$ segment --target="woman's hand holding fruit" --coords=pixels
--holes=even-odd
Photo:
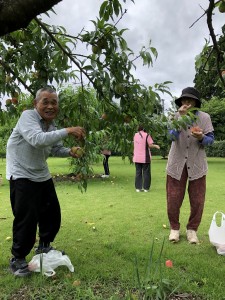
[[[201,141],[204,137],[204,136],[203,132],[201,128],[197,126],[192,127],[190,128],[191,132],[191,135]]]

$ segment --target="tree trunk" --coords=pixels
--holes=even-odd
[[[53,7],[53,6],[62,1],[63,0],[0,0],[0,36],[1,36],[19,29],[27,27],[31,20],[38,15],[47,11]]]

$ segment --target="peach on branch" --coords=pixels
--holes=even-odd
[[[129,115],[125,115],[124,120],[125,123],[130,123],[132,119],[133,118]]]
[[[108,115],[105,113],[103,113],[101,117],[103,120],[107,120],[108,119]]]
[[[14,97],[11,99],[11,102],[15,105],[19,104],[18,103],[18,99]]]
[[[92,45],[92,51],[94,54],[98,54],[101,50],[97,45]]]
[[[115,92],[118,94],[123,94],[125,92],[125,88],[123,84],[121,83],[117,83],[114,88]]]
[[[221,13],[225,13],[225,2],[222,0],[221,1],[218,8]]]
[[[12,102],[11,99],[7,99],[5,103],[6,106],[10,106]]]
[[[15,91],[12,93],[11,92],[11,97],[14,98],[18,98],[19,97],[19,93]]]
[[[6,83],[9,83],[12,79],[13,78],[9,75],[6,75],[5,79]]]

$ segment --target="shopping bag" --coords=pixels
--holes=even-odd
[[[208,233],[210,242],[211,243],[218,248],[220,248],[223,246],[225,246],[225,214],[222,212],[218,211],[214,213],[211,223]],[[220,222],[217,221],[219,220]]]
[[[55,250],[51,250],[47,253],[43,253],[35,255],[29,263],[29,269],[32,271],[37,272],[41,272],[48,277],[53,276],[56,274],[55,269],[59,266],[63,266],[61,265],[67,266],[70,271],[74,273],[74,268],[68,256],[67,255],[63,255],[62,252]]]
[[[216,246],[217,252],[220,256],[221,255],[225,256],[225,245],[218,245],[220,246]]]

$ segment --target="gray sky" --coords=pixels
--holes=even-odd
[[[195,58],[201,51],[205,43],[205,39],[209,39],[209,33],[206,21],[206,16],[202,17],[191,29],[190,27],[204,12],[208,5],[209,0],[136,0],[134,5],[131,1],[127,0],[123,7],[127,9],[127,13],[119,23],[119,27],[129,29],[125,36],[129,47],[137,54],[143,45],[147,46],[151,38],[151,45],[157,49],[158,53],[158,57],[152,68],[142,67],[141,63],[137,64],[136,77],[140,79],[143,84],[148,85],[169,81],[173,82],[170,86],[171,93],[175,96],[179,96],[182,89],[188,86],[193,86],[193,82],[195,74]],[[51,19],[42,16],[47,23],[64,26],[69,34],[76,36],[80,32],[82,28],[88,29],[92,28],[92,24],[89,20],[95,20],[98,15],[99,8],[103,0],[64,0],[53,8],[58,15],[51,14]],[[219,13],[217,9],[213,19],[213,26],[216,34],[221,34],[221,28],[224,23],[224,14]],[[168,96],[162,96],[166,101],[166,107],[169,107],[170,99]]]

